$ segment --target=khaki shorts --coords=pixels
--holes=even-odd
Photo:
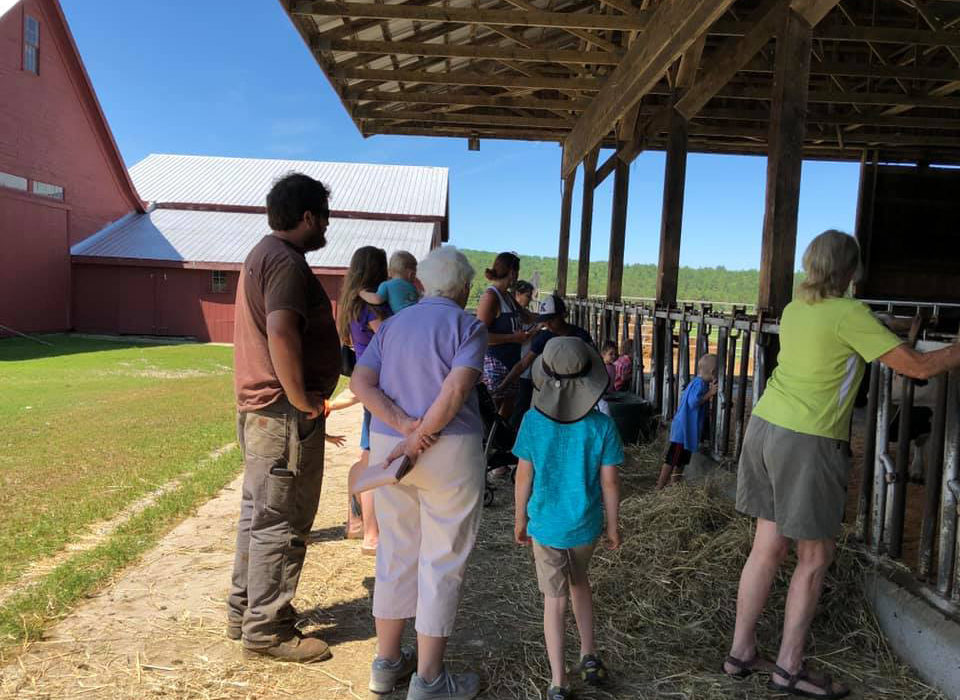
[[[567,549],[558,549],[543,545],[534,540],[532,546],[538,581],[540,591],[547,597],[567,597],[571,583],[577,585],[588,583],[588,568],[596,543],[589,544]]]
[[[848,443],[842,440],[800,433],[772,424],[754,415],[750,420],[744,440],[738,471],[736,509],[742,513],[775,522],[779,533],[787,538],[811,540],[835,538],[840,531],[845,509],[850,463]]]

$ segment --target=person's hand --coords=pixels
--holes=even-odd
[[[341,435],[335,435],[325,434],[325,440],[338,447],[342,447],[346,444],[346,440],[345,436]]]
[[[514,529],[514,539],[517,544],[523,546],[527,546],[532,542],[527,532],[526,519],[522,521],[516,521]]]
[[[710,384],[708,390],[706,394],[706,398],[709,399],[713,398],[718,392],[718,384],[717,380],[713,380]]]
[[[414,464],[419,456],[436,442],[436,436],[423,435],[416,431],[411,433],[403,440],[399,442],[387,458],[386,465],[388,465],[396,459],[402,456],[406,456]]]
[[[307,419],[315,419],[322,415],[326,415],[325,405],[326,403],[323,399],[318,404],[310,400],[306,396],[301,399],[288,399],[293,406],[304,414]]]
[[[619,549],[622,543],[621,534],[616,524],[608,525],[606,532],[606,538],[605,545],[606,549],[613,551]]]
[[[398,420],[398,432],[405,436],[408,436],[419,429],[422,423],[422,419],[415,419],[406,415]]]
[[[517,343],[523,344],[530,340],[536,333],[533,331],[521,331],[514,332],[514,338]]]

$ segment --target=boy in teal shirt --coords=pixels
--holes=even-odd
[[[391,316],[408,307],[415,304],[420,300],[420,294],[414,283],[417,273],[418,262],[414,255],[406,251],[396,251],[391,255],[388,265],[388,273],[390,278],[379,285],[375,293],[361,292],[361,297],[370,304],[377,305],[386,304],[389,308]]]
[[[595,350],[577,337],[558,337],[550,340],[532,367],[533,409],[525,414],[513,451],[519,460],[516,476],[515,541],[522,545],[532,544],[539,586],[544,596],[544,632],[553,681],[547,692],[547,700],[564,700],[571,697],[564,664],[564,622],[568,594],[572,602],[580,638],[580,676],[594,686],[607,679],[607,671],[594,649],[592,593],[587,573],[589,562],[600,535],[605,529],[608,549],[619,548],[619,466],[624,460],[622,443],[613,420],[594,409],[610,383],[603,361]]]

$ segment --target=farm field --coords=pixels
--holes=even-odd
[[[20,339],[0,340],[0,486],[0,627],[0,646],[29,637],[117,569],[132,560],[185,513],[220,489],[240,468],[239,451],[235,449],[232,386],[232,347],[194,344],[145,344],[56,335],[43,337],[51,347]],[[118,515],[125,516],[117,528],[109,525]]]

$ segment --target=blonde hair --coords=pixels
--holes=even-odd
[[[418,263],[417,258],[409,252],[404,250],[397,250],[390,257],[388,267],[388,272],[392,275],[399,275],[409,270],[417,269]]]
[[[858,243],[853,236],[836,230],[828,230],[815,237],[808,246],[803,256],[803,267],[807,277],[799,286],[797,294],[799,298],[809,304],[817,303],[829,298],[843,296],[857,272],[860,264],[860,251]]]
[[[716,354],[712,353],[703,354],[697,363],[698,375],[706,373],[709,374],[716,374],[718,367],[718,358]]]

